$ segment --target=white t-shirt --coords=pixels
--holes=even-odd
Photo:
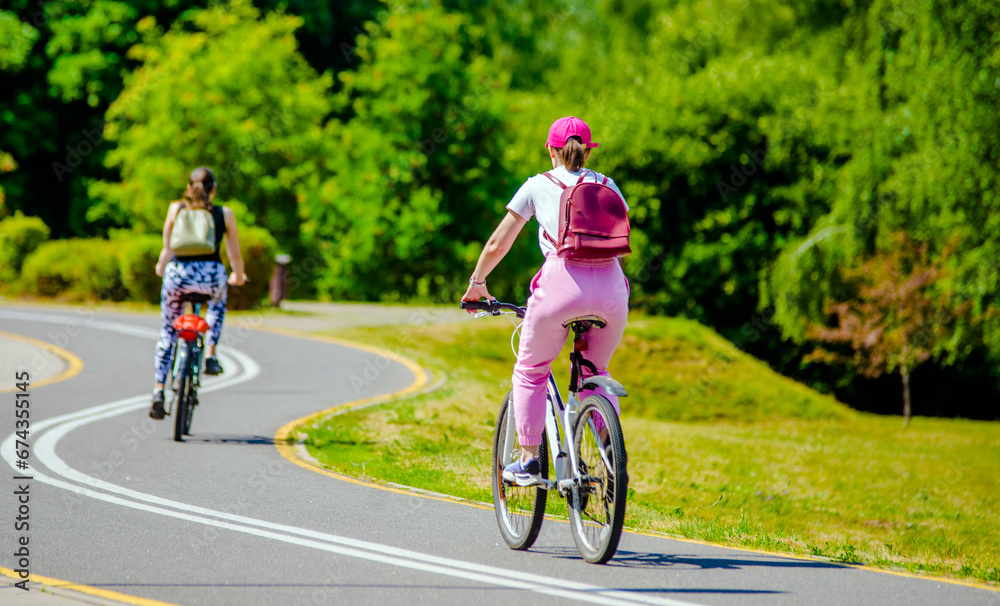
[[[558,223],[559,201],[563,190],[543,174],[537,174],[529,179],[520,187],[506,207],[527,221],[534,215],[539,223],[538,239],[543,256],[555,252],[555,247],[545,236],[546,231],[552,239],[558,238]],[[548,172],[569,187],[576,184],[581,175],[588,173],[587,181],[591,180],[596,172],[585,168],[575,172],[569,172],[563,164]],[[620,190],[613,180],[609,178],[607,184],[625,200]],[[596,173],[596,182],[601,182],[605,177],[602,173]],[[628,206],[626,201],[626,211]]]

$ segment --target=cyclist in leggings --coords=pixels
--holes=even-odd
[[[487,242],[479,258],[463,300],[493,299],[486,287],[486,277],[506,254],[526,222],[534,215],[539,224],[539,245],[545,257],[544,264],[532,281],[513,377],[513,401],[516,429],[521,448],[521,459],[507,466],[503,474],[505,479],[525,485],[541,482],[538,452],[544,426],[547,381],[552,361],[559,355],[569,333],[563,322],[584,315],[600,315],[607,323],[606,327],[588,332],[587,359],[594,364],[601,375],[608,375],[607,367],[623,335],[628,315],[628,284],[617,258],[583,261],[559,258],[547,235],[558,235],[558,209],[562,189],[542,173],[527,179],[507,206],[507,213]],[[581,120],[571,116],[554,121],[549,131],[546,147],[552,163],[550,174],[568,186],[574,185],[582,174],[594,175],[583,169],[592,149],[599,146],[591,140],[590,128]],[[617,397],[595,390],[606,397],[619,411]],[[614,182],[608,178],[607,185],[622,194]],[[603,181],[604,175],[596,174],[597,182]]]
[[[215,350],[221,334],[226,309],[227,285],[242,285],[246,281],[239,243],[235,216],[230,208],[211,204],[216,192],[214,175],[210,169],[201,166],[192,171],[183,200],[171,203],[163,228],[163,245],[156,268],[156,274],[163,278],[161,293],[161,329],[155,355],[155,384],[149,416],[158,420],[164,418],[164,385],[170,373],[172,347],[178,336],[173,324],[182,311],[181,295],[191,293],[210,295],[206,320],[210,327],[206,341],[205,375],[219,375],[224,372],[215,355]],[[172,230],[179,211],[183,207],[209,210],[215,222],[215,250],[207,255],[177,257],[170,245]],[[219,252],[224,237],[233,272],[227,277]]]

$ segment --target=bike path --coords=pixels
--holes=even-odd
[[[63,429],[42,472],[72,488],[36,482],[38,528],[35,573],[146,599],[182,604],[328,604],[354,600],[363,603],[496,603],[539,598],[545,603],[579,603],[585,598],[601,603],[684,604],[859,603],[996,604],[999,593],[937,581],[893,576],[825,562],[783,557],[625,533],[617,557],[606,567],[586,566],[578,557],[566,523],[547,520],[535,548],[529,553],[512,552],[501,543],[492,510],[338,481],[292,464],[279,455],[271,438],[279,426],[316,410],[408,387],[415,379],[407,368],[388,365],[367,390],[356,393],[349,380],[353,373],[364,373],[375,354],[332,344],[251,330],[241,333],[235,321],[232,333],[244,341],[232,345],[260,367],[247,381],[205,394],[194,421],[192,441],[174,444],[170,426],[145,418],[146,401],[127,402],[130,397],[149,392],[153,343],[148,336],[84,329],[65,347],[83,359],[86,369],[75,378],[37,390],[40,420],[49,420],[119,401],[129,410],[101,418],[97,412],[44,430],[38,442]],[[51,324],[7,321],[0,315],[0,329],[43,336]],[[155,330],[156,317],[99,317],[95,321],[134,325],[137,332]],[[230,378],[246,372],[237,358],[223,359]],[[12,551],[6,534],[0,542],[0,567]],[[8,420],[0,418],[0,427],[9,430]]]
[[[37,386],[66,379],[82,370],[82,362],[76,357],[44,340],[30,338],[14,333],[0,332],[0,394],[17,390],[16,386],[25,371],[29,373],[30,381]]]

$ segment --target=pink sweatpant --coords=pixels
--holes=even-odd
[[[570,331],[562,326],[566,320],[585,315],[596,315],[608,322],[604,329],[593,328],[585,335],[589,345],[584,357],[595,365],[600,375],[608,375],[607,367],[623,335],[627,321],[629,288],[627,281],[617,260],[579,262],[549,256],[534,279],[521,332],[519,349],[513,375],[513,401],[517,434],[522,445],[539,445],[544,427],[547,382],[552,361],[558,357]],[[617,411],[619,407],[617,397],[595,390],[609,399]],[[584,377],[593,374],[584,368]],[[581,400],[589,393],[580,393]]]

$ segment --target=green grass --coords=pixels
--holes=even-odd
[[[633,529],[657,531],[723,544],[818,556],[922,573],[1000,584],[1000,423],[917,418],[905,430],[899,418],[862,414],[778,375],[703,326],[683,319],[633,318],[611,369],[631,393],[622,403],[631,479],[627,525]],[[315,421],[300,431],[311,454],[328,467],[347,474],[403,484],[491,503],[488,459],[497,408],[509,385],[513,356],[509,348],[510,324],[495,318],[467,323],[386,329],[355,329],[336,332],[337,336],[384,347],[414,359],[445,380],[442,388],[425,395]],[[550,498],[550,513],[565,514],[565,503]],[[557,376],[563,385],[567,374],[560,363]]]

